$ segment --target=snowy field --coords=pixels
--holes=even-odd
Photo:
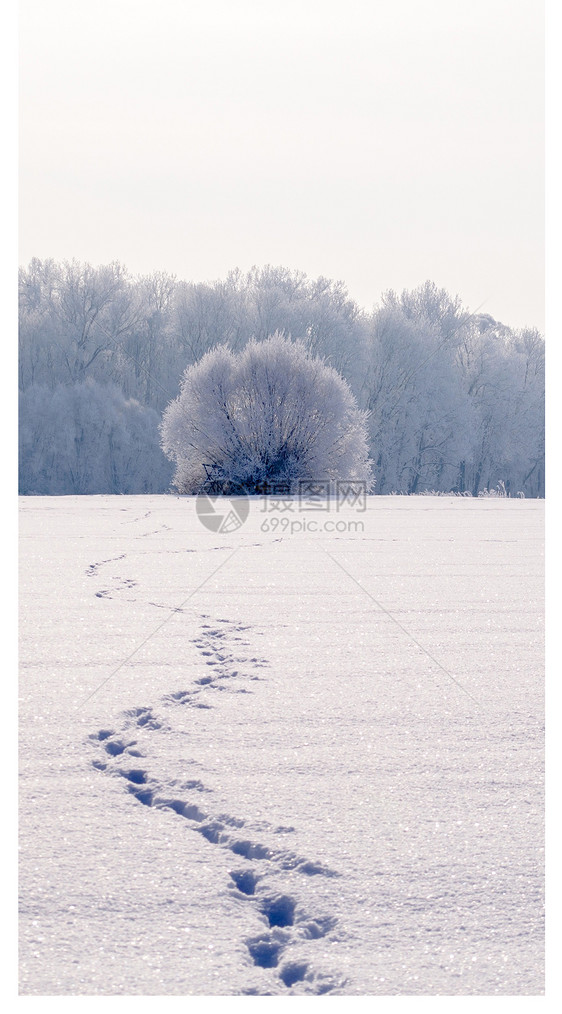
[[[21,502],[21,992],[28,994],[264,995],[535,994],[543,993],[543,841],[542,502],[532,500],[369,497],[366,511],[266,513],[257,499],[244,526],[227,534],[212,533],[199,522],[192,499],[171,496],[24,498]]]

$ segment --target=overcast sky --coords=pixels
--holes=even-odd
[[[543,325],[543,71],[541,3],[532,0],[158,0],[21,0],[20,261],[26,264],[32,256],[123,263],[135,274],[162,269],[196,282],[225,276],[229,269],[271,263],[343,280],[359,304],[370,309],[386,288],[412,288],[429,278],[511,326]]]

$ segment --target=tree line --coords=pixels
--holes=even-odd
[[[368,413],[369,447],[377,493],[457,492],[475,495],[504,483],[509,495],[544,496],[544,339],[536,328],[512,329],[484,313],[471,313],[460,301],[430,281],[412,291],[386,292],[372,312],[365,311],[350,297],[344,284],[324,278],[311,279],[301,271],[269,266],[229,273],[225,280],[193,284],[163,272],[133,278],[119,262],[97,267],[84,263],[34,259],[20,271],[19,385],[20,391],[20,492],[26,494],[157,493],[169,490],[173,468],[162,452],[159,427],[164,409],[178,394],[183,373],[219,344],[239,353],[252,341],[262,342],[275,333],[297,340],[332,367],[348,382],[360,409]]]

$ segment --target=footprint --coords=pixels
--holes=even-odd
[[[188,790],[195,790],[201,792],[208,792],[213,791],[204,786],[204,785],[200,780],[196,779],[186,781],[183,787]]]
[[[275,895],[260,900],[260,909],[267,918],[269,922],[270,927],[285,927],[294,925],[294,916],[296,905],[294,899],[287,895]]]
[[[230,842],[228,846],[233,853],[248,859],[266,859],[270,860],[272,856],[271,850],[264,846],[247,840],[235,840],[234,842]]]
[[[300,872],[310,876],[321,875],[329,877],[337,877],[341,875],[318,862],[310,861],[300,861],[295,867]]]
[[[149,714],[150,715],[143,716],[137,720],[137,726],[142,728],[142,727],[153,730],[157,730],[162,728],[162,724],[157,720],[155,719],[153,715]]]
[[[245,870],[231,871],[230,876],[235,885],[240,892],[248,896],[254,895],[256,886],[260,878],[250,869]]]
[[[311,919],[298,923],[303,932],[303,935],[309,939],[319,939],[327,935],[333,929],[336,924],[337,920],[332,917],[327,916],[315,919]]]
[[[125,749],[125,744],[120,740],[110,740],[106,742],[105,747],[106,752],[111,756],[117,756],[123,753]]]
[[[128,786],[129,791],[134,795],[136,799],[144,805],[151,807],[153,803],[154,793],[151,789],[136,789],[133,784]]]
[[[146,784],[147,780],[147,773],[140,769],[134,769],[132,770],[120,770],[119,774],[131,782],[138,785]]]
[[[302,981],[305,977],[308,971],[308,964],[305,962],[291,962],[286,964],[280,969],[279,976],[285,986],[290,987],[299,981]]]
[[[270,934],[265,934],[251,939],[246,942],[250,955],[255,965],[264,968],[272,968],[277,966],[281,954],[287,944],[290,936],[282,930],[276,929]]]
[[[312,992],[316,995],[325,995],[335,990],[340,990],[346,985],[348,980],[345,978],[338,978],[320,973],[319,975],[313,976],[313,987]]]
[[[142,707],[138,707],[125,712],[126,715],[132,718],[136,719],[136,723],[137,727],[155,730],[162,728],[162,723],[157,720],[150,708]]]
[[[191,804],[181,800],[162,801],[156,798],[155,805],[163,809],[170,809],[180,816],[196,822],[201,822],[207,819],[208,815],[203,812],[195,804]]]
[[[181,690],[166,695],[163,699],[165,703],[172,703],[183,704],[189,701],[189,700],[193,695],[193,691],[187,690]]]
[[[224,829],[223,825],[216,823],[209,823],[195,829],[206,839],[206,840],[213,844],[221,844]]]

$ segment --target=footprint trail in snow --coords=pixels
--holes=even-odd
[[[102,728],[88,738],[97,752],[91,764],[100,771],[123,780],[127,791],[141,804],[154,810],[156,817],[165,813],[184,819],[189,830],[202,836],[211,846],[230,851],[239,862],[231,869],[226,887],[239,904],[251,904],[257,909],[264,923],[264,931],[244,940],[250,962],[274,976],[272,991],[309,995],[337,994],[346,983],[342,977],[315,972],[308,949],[305,960],[291,954],[299,943],[326,938],[334,929],[338,920],[328,915],[306,913],[299,899],[298,882],[301,876],[338,877],[338,872],[317,861],[286,848],[267,845],[259,840],[259,830],[284,838],[295,830],[291,827],[274,827],[261,820],[258,827],[243,819],[213,810],[213,792],[198,778],[187,779],[178,784],[177,780],[152,777],[150,771],[150,738],[172,732],[174,709],[186,707],[209,709],[219,704],[222,693],[252,694],[251,682],[263,680],[268,661],[246,653],[250,646],[241,634],[250,628],[224,620],[212,622],[204,615],[200,631],[194,641],[205,669],[188,688],[169,693],[160,698],[159,709],[142,705],[125,711],[119,728]],[[295,880],[295,891],[281,891],[270,881],[281,876],[290,884],[292,874]],[[243,991],[248,995],[268,994],[268,990],[252,987]]]

